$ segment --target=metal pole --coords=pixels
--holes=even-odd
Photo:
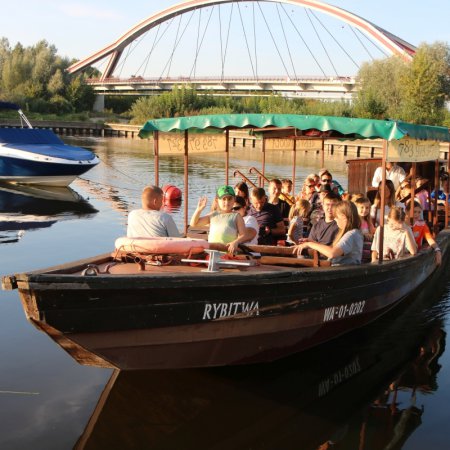
[[[445,184],[445,226],[447,229],[449,222],[449,189],[450,181],[447,177]],[[449,147],[447,155],[447,173],[449,176],[450,170],[450,144],[449,142]]]
[[[225,149],[225,169],[226,173],[225,180],[225,184],[228,185],[229,183],[229,131],[227,128],[225,131],[226,140]]]
[[[415,186],[416,170],[416,162],[412,162],[411,173],[411,177],[410,184],[411,188],[410,197],[410,209],[409,216],[410,226],[413,222],[414,209],[415,195],[415,190],[416,184]]]
[[[292,178],[292,191],[295,198],[295,187],[296,169],[296,143],[297,141],[294,137],[293,144],[293,151]]]
[[[386,179],[386,167],[387,145],[387,140],[383,140],[382,153],[382,175],[381,190],[380,197],[381,195],[380,212],[380,222],[379,220],[380,226],[379,243],[378,252],[378,263],[381,264],[383,260],[384,223],[385,201]]]
[[[324,159],[325,147],[325,141],[326,140],[322,139],[321,157],[321,168],[324,168],[325,162],[324,163],[325,157]]]
[[[189,160],[188,155],[189,151],[188,130],[185,130],[184,135],[184,230],[185,236],[187,236],[188,222],[188,200],[189,196],[188,181],[189,177],[188,172],[188,164]]]
[[[159,186],[159,133],[158,131],[154,131],[154,182],[155,186]]]
[[[262,172],[263,176],[264,177],[260,178],[260,187],[263,187],[264,189],[265,175],[265,149],[266,145],[265,141],[265,137],[263,135],[262,144]]]
[[[434,207],[432,213],[433,232],[436,234],[438,233],[438,219],[437,204],[438,200],[439,180],[439,160],[438,158],[435,162],[435,183],[434,181],[435,186],[434,188],[435,192],[435,196],[433,201]]]

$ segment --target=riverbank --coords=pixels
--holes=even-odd
[[[50,129],[55,133],[62,136],[111,137],[129,139],[139,139],[138,135],[141,125],[134,125],[123,123],[103,123],[72,121],[34,121],[33,128]],[[382,147],[382,141],[377,139],[369,140],[350,140],[346,141],[331,139],[324,142],[324,150],[331,155],[338,152],[346,157],[359,158],[374,158],[381,157]],[[248,131],[242,130],[230,130],[229,135],[229,147],[236,147],[252,148],[262,151],[262,139],[258,136],[250,135]],[[265,151],[292,151],[292,141],[288,139],[272,139],[265,147]],[[302,145],[297,145],[297,151],[318,153],[322,150],[318,147],[320,141],[302,141]],[[0,119],[0,127],[21,127],[20,120]],[[440,156],[442,160],[448,160],[450,147],[447,143],[441,143]],[[195,147],[199,147],[198,153],[205,153],[205,145],[198,145],[190,150],[196,151]],[[172,151],[161,148],[160,153],[180,153],[177,151]],[[218,151],[214,147],[208,151]]]

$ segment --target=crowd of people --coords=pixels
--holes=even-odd
[[[423,217],[423,211],[429,205],[419,189],[413,200],[407,198],[407,188],[411,192],[410,182],[394,163],[388,169],[385,190],[384,211],[381,211],[381,181],[377,185],[377,190],[373,203],[362,193],[347,194],[327,169],[307,176],[298,195],[292,193],[292,180],[271,179],[267,191],[259,186],[249,190],[247,183],[240,182],[234,187],[226,185],[218,187],[211,209],[205,213],[207,198],[201,196],[190,221],[190,227],[208,226],[208,241],[225,244],[230,253],[236,253],[240,244],[281,245],[293,246],[293,252],[300,258],[308,258],[315,250],[324,258],[331,260],[332,265],[348,265],[379,260],[380,218],[384,214],[383,259],[387,260],[415,254],[425,243],[436,251],[436,261],[440,264],[440,251]],[[142,208],[129,214],[127,237],[179,237],[180,233],[170,215],[161,211],[163,191],[155,186],[147,186],[142,193]],[[411,224],[406,219],[406,214],[410,217],[410,208],[413,208],[413,219]],[[378,169],[373,181],[374,185],[380,176]],[[416,185],[423,184],[423,180],[419,177],[415,180]]]

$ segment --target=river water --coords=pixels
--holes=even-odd
[[[450,357],[445,345],[450,301],[450,285],[447,280],[433,280],[401,308],[369,326],[318,348],[275,363],[244,367],[194,370],[127,372],[81,366],[45,335],[37,330],[26,320],[16,291],[0,291],[0,355],[0,445],[1,449],[236,449],[424,449],[447,449],[450,418]],[[0,187],[0,275],[9,274],[58,264],[112,250],[115,239],[125,233],[127,212],[139,206],[141,187],[153,181],[153,165],[148,142],[122,139],[73,139],[69,142],[92,148],[103,162],[71,185],[73,191],[24,189],[20,191]],[[190,212],[195,206],[197,197],[205,194],[212,200],[215,188],[224,182],[224,154],[190,156]],[[251,166],[261,169],[260,154],[256,149],[232,149],[230,156],[230,184],[234,184],[233,170],[247,173]],[[160,183],[183,187],[183,159],[178,156],[161,156]],[[291,152],[275,152],[266,156],[266,176],[291,177]],[[309,153],[298,156],[297,188],[308,173],[317,171],[321,165],[319,155]],[[343,158],[335,156],[326,163],[334,177],[345,186],[346,164]],[[183,209],[174,205],[171,209],[179,226],[183,228]]]

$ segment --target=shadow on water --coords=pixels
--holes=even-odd
[[[16,185],[7,183],[0,183],[0,243],[10,243],[19,241],[23,234],[27,231],[50,227],[58,221],[92,217],[99,211],[76,192],[70,188],[58,187]]]
[[[449,293],[443,295],[446,280],[431,279],[422,290],[409,298],[403,305],[369,326],[315,349],[271,364],[198,370],[114,372],[98,401],[96,407],[74,449],[142,449],[291,449],[399,449],[421,423],[424,415],[432,416],[434,412],[417,405],[417,395],[428,394],[438,390],[436,378],[440,368],[438,360],[444,351],[446,335],[442,325],[449,308]]]

